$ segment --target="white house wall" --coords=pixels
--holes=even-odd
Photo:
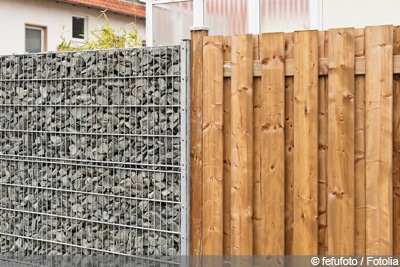
[[[101,9],[97,9],[63,3],[58,3],[54,0],[0,0],[0,32],[2,32],[2,39],[0,42],[0,54],[4,55],[8,54],[25,52],[25,24],[35,25],[47,28],[47,51],[56,51],[58,46],[61,42],[61,36],[64,26],[64,36],[68,40],[72,40],[72,15],[88,17],[88,30],[99,27],[103,24],[104,20],[99,17]],[[106,12],[112,27],[116,29],[123,27],[130,29],[127,25],[132,22],[135,22],[141,39],[145,39],[145,20],[141,18],[137,18],[111,12]]]
[[[400,15],[399,17],[400,4],[400,0],[324,0],[320,0],[322,4],[322,8],[323,12],[322,17],[322,25],[324,29],[347,27],[363,28],[367,26],[391,24],[394,25],[400,25]]]

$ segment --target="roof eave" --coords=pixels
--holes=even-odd
[[[134,12],[136,11],[129,12],[118,10],[112,9],[112,8],[97,6],[99,5],[93,5],[89,3],[83,3],[72,0],[57,0],[57,2],[61,2],[68,3],[73,5],[77,5],[87,7],[94,8],[102,10],[106,10],[105,9],[115,13],[121,14],[134,17],[144,18],[146,17],[145,12],[146,12],[144,9],[144,14],[141,13],[143,12]]]

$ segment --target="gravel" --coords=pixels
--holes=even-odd
[[[179,47],[160,47],[154,48],[64,53],[33,54],[0,56],[0,254],[23,256],[30,255],[99,255],[111,253],[150,256],[174,256],[180,254],[180,220],[181,216],[180,167],[181,162],[180,73],[180,62]]]

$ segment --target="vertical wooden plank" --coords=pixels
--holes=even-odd
[[[376,27],[366,27],[365,32],[366,70],[366,188],[366,203],[367,207],[366,214],[366,255],[391,255],[393,251],[392,202],[393,204],[392,183],[392,157],[393,145],[392,141],[393,95],[393,26],[378,26]]]
[[[254,238],[253,247],[253,255],[262,255],[262,248],[265,242],[265,239],[260,238],[263,234],[261,225],[262,207],[264,205],[261,200],[261,146],[260,141],[261,115],[261,77],[253,77],[253,155],[254,153],[253,160],[253,234]],[[260,35],[253,35],[253,60],[260,60]]]
[[[203,108],[203,191],[203,255],[223,255],[223,215],[223,176],[223,78],[223,64],[222,37],[216,36],[203,38]]]
[[[395,75],[394,78],[393,106],[393,170],[393,232],[394,234],[393,239],[393,255],[400,255],[400,75]],[[400,55],[400,27],[395,27],[394,32],[394,45],[393,49],[394,55]]]
[[[284,65],[285,53],[285,42],[283,33],[261,34],[261,48],[260,52],[262,65],[261,96],[261,111],[262,117],[259,131],[261,131],[261,149],[263,152],[261,155],[261,201],[262,205],[261,220],[261,235],[256,237],[264,240],[261,252],[261,255],[284,255],[285,251],[284,236],[285,231],[284,212],[285,172],[284,149],[285,95],[285,89],[284,85],[285,81]]]
[[[318,212],[319,216],[318,221],[318,231],[319,236],[318,245],[318,255],[325,255],[328,246],[327,241],[327,206],[327,168],[328,136],[328,76],[320,76],[318,84],[319,89],[318,102],[319,109],[318,139],[318,179],[319,183],[318,190]],[[328,58],[328,31],[323,31],[319,33],[319,58]]]
[[[203,101],[202,103],[203,90],[202,85],[203,78],[202,74],[203,58],[203,37],[208,35],[208,31],[202,31],[191,31],[191,87],[190,106],[191,104],[190,115],[191,119],[190,124],[190,176],[191,190],[190,203],[191,207],[190,226],[190,254],[194,256],[201,255],[202,229],[202,209],[203,205],[202,200],[202,121]]]
[[[293,203],[294,175],[294,126],[294,76],[285,77],[285,153],[285,255],[293,255],[294,253],[293,249],[294,215]],[[294,33],[285,33],[285,59],[294,59]]]
[[[223,99],[224,111],[223,126],[224,158],[224,186],[223,184],[224,205],[223,209],[224,225],[223,255],[230,255],[231,253],[231,187],[231,78],[224,78],[224,92]],[[223,55],[224,61],[231,61],[231,37],[224,37],[223,42]]]
[[[329,102],[328,113],[329,121],[328,144],[329,149],[328,154],[328,201],[327,205],[328,231],[328,254],[333,255],[354,255],[354,218],[355,214],[354,209],[354,83],[355,63],[354,52],[355,44],[354,29],[347,28],[345,29],[335,29],[329,30]]]
[[[357,75],[355,78],[355,255],[366,255],[365,245],[366,243],[365,237],[366,231],[365,219],[366,211],[365,196],[366,198],[365,185],[365,118],[365,75]],[[364,29],[356,29],[355,32],[356,39],[355,40],[355,53],[356,57],[365,56],[364,45]]]
[[[304,31],[302,32],[295,32],[295,49],[294,104],[294,143],[295,147],[294,156],[294,172],[296,175],[294,181],[294,255],[316,255],[318,252],[318,31]]]
[[[253,209],[252,205],[253,177],[252,169],[253,165],[253,72],[253,51],[248,47],[253,47],[253,39],[252,35],[238,35],[232,37],[232,72],[231,125],[232,129],[231,142],[231,203],[231,255],[252,255],[253,251],[253,237],[252,216]]]

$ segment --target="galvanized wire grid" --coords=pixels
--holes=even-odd
[[[0,255],[94,255],[113,254],[149,257],[172,256],[186,253],[186,210],[182,199],[186,200],[185,186],[186,148],[186,113],[186,74],[182,74],[181,55],[188,52],[180,46],[151,48],[64,53],[29,54],[0,57],[0,250]]]

